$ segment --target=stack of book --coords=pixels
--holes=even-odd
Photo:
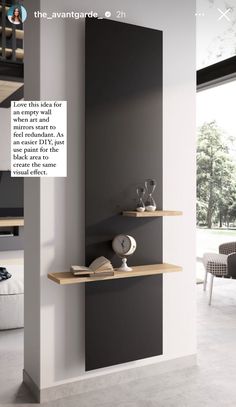
[[[90,267],[81,266],[77,266],[75,265],[71,266],[71,272],[76,276],[85,277],[89,277],[93,278],[94,277],[99,277],[114,276],[114,271],[113,267],[111,263],[108,259],[103,256],[101,256],[94,260],[89,266]]]

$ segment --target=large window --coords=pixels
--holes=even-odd
[[[232,81],[200,91],[197,95],[197,124],[198,128],[197,147],[197,255],[200,259],[204,252],[217,252],[219,244],[236,239],[236,122],[235,107],[236,81]]]

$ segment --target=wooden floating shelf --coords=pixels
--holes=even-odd
[[[173,216],[180,216],[184,213],[181,211],[176,211],[162,210],[158,210],[156,211],[150,212],[146,211],[142,212],[134,211],[123,211],[122,215],[128,217],[154,217]]]
[[[20,218],[20,217],[18,218],[0,218],[0,227],[15,227],[24,226],[24,218]]]
[[[128,278],[145,276],[162,274],[167,273],[178,272],[182,271],[182,267],[175,265],[165,263],[161,264],[157,264],[138,266],[133,266],[133,270],[128,272],[115,271],[115,276],[97,277],[82,277],[74,276],[71,272],[67,272],[49,273],[48,278],[54,282],[60,285],[78,284],[85,283],[89,283],[97,281],[112,280],[123,278]]]

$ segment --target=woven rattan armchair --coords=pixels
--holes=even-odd
[[[208,273],[212,274],[211,275],[210,290],[209,301],[209,305],[211,305],[213,287],[213,283],[214,277],[218,277],[231,278],[236,279],[236,242],[231,242],[227,243],[219,245],[219,254],[213,253],[205,253],[203,256],[203,263],[205,267],[206,274],[205,275],[204,286],[204,290],[206,290]]]

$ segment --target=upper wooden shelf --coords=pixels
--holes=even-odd
[[[137,266],[132,266],[133,270],[128,272],[115,271],[115,276],[97,277],[80,277],[74,276],[71,272],[67,272],[49,273],[48,278],[54,282],[61,285],[75,284],[86,283],[90,283],[96,281],[113,280],[123,278],[128,278],[144,276],[154,275],[173,272],[179,272],[183,270],[180,266],[164,263],[160,264],[156,264]]]
[[[178,211],[162,210],[155,210],[157,211],[150,212],[146,211],[142,212],[134,211],[123,211],[122,215],[128,217],[154,217],[173,216],[180,216],[184,213],[182,211]]]
[[[16,218],[10,218],[2,217],[4,218],[0,218],[0,227],[11,227],[20,226],[24,226],[24,218],[20,217]]]

